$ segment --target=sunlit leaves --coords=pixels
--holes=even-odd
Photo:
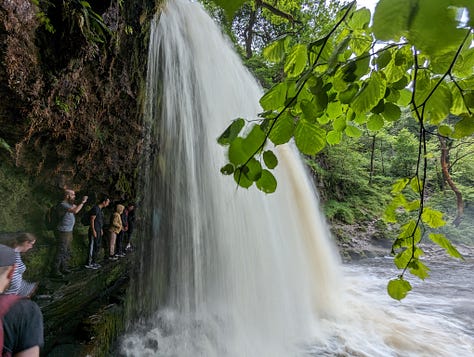
[[[474,134],[474,115],[470,115],[464,114],[460,116],[460,120],[455,124],[454,129],[454,134],[451,136],[455,138],[460,138],[469,136]]]
[[[288,87],[287,82],[283,82],[276,85],[269,90],[260,100],[261,107],[265,110],[275,110],[282,109],[285,104]]]
[[[418,259],[414,259],[408,263],[408,266],[410,273],[414,275],[423,280],[429,277],[429,273],[430,269],[421,261]]]
[[[447,238],[442,234],[430,233],[429,235],[429,239],[441,247],[444,248],[449,255],[455,258],[463,259],[463,257]]]
[[[326,132],[319,125],[309,122],[305,120],[300,120],[297,125],[295,131],[294,138],[295,136],[295,142],[299,150],[304,154],[309,155],[313,155],[322,150],[326,143]]]
[[[276,145],[278,145],[286,143],[292,138],[294,134],[295,124],[294,120],[289,114],[285,113],[278,118],[275,123],[269,135],[270,140]]]
[[[234,166],[238,167],[245,163],[251,156],[257,152],[264,142],[265,138],[265,134],[258,125],[255,125],[248,134],[245,138],[238,137],[230,144],[229,151],[229,160]]]
[[[385,119],[389,121],[395,121],[401,118],[401,111],[399,107],[393,103],[387,102],[384,104],[384,108],[382,114]]]
[[[422,215],[421,215],[423,222],[427,224],[430,227],[434,228],[438,228],[443,226],[447,223],[442,219],[442,212],[426,207],[423,211]]]
[[[299,76],[303,71],[306,65],[307,55],[307,47],[301,44],[297,44],[290,51],[287,57],[284,67],[285,72],[290,78]]]
[[[377,131],[381,129],[384,125],[384,122],[383,117],[377,114],[372,114],[369,118],[369,119],[367,123],[367,128],[372,131]]]
[[[434,92],[426,102],[426,109],[429,115],[430,122],[434,124],[438,124],[449,115],[452,102],[452,97],[451,92],[445,84],[441,84]]]
[[[411,284],[407,281],[402,278],[400,278],[396,279],[390,280],[387,286],[387,291],[390,297],[397,300],[401,300],[405,298],[407,296],[408,292],[412,290]]]
[[[228,148],[228,162],[220,169],[223,174],[232,175],[241,187],[250,187],[254,182],[261,191],[271,193],[278,185],[272,171],[279,161],[272,151],[265,147],[268,139],[277,146],[293,140],[301,153],[316,156],[327,144],[335,145],[348,138],[355,139],[366,134],[383,136],[386,129],[399,128],[401,119],[413,117],[423,134],[438,133],[454,140],[474,135],[474,61],[473,34],[468,35],[466,26],[473,23],[474,6],[470,0],[380,0],[377,4],[371,29],[368,9],[346,9],[340,14],[346,17],[333,32],[319,39],[310,39],[308,44],[288,36],[280,38],[263,49],[263,55],[268,62],[281,63],[281,82],[267,91],[260,101],[263,111],[260,124],[245,130],[243,118],[233,122],[217,141]],[[403,278],[406,271],[422,279],[428,277],[429,269],[419,259],[423,252],[418,245],[426,233],[445,224],[442,213],[430,207],[424,181],[434,184],[431,180],[425,180],[431,154],[424,154],[423,135],[419,135],[419,142],[413,133],[404,128],[399,130],[396,145],[403,148],[402,152],[420,149],[418,160],[408,161],[401,154],[396,174],[404,177],[393,184],[391,192],[393,196],[384,213],[384,220],[398,228],[400,233],[393,245],[396,266],[404,272],[388,284],[389,295],[400,300],[411,290],[411,285]],[[444,236],[431,234],[430,238],[454,256],[459,254]],[[459,7],[470,9],[460,16]]]
[[[290,40],[290,36],[286,36],[282,38],[271,43],[265,48],[263,50],[263,55],[268,61],[272,62],[277,63],[281,62],[284,58],[286,53],[287,46]]]
[[[416,2],[415,0],[399,0],[395,1],[391,0],[380,0],[377,4],[373,20],[373,28],[374,34],[377,38],[377,39],[386,41],[391,40],[398,41],[406,32],[411,14]]]
[[[386,86],[385,82],[382,78],[377,72],[373,72],[370,78],[365,82],[363,86],[354,99],[351,104],[351,108],[357,113],[364,113],[369,111],[384,97]]]
[[[416,47],[430,55],[434,55],[445,52],[458,47],[461,43],[466,33],[466,31],[458,27],[459,23],[457,19],[457,11],[451,7],[452,3],[451,0],[418,0],[416,12],[414,12],[410,24],[409,38]],[[433,19],[436,19],[436,26],[433,25]]]

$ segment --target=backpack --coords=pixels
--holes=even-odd
[[[0,295],[0,353],[2,356],[6,356],[10,355],[11,357],[11,354],[3,354],[4,341],[4,337],[3,318],[8,312],[13,304],[18,301],[21,297],[17,295]]]
[[[86,211],[84,211],[82,215],[80,220],[81,224],[85,226],[89,226],[90,224],[91,211],[92,209]]]
[[[52,230],[56,229],[56,228],[59,223],[59,221],[58,206],[56,205],[49,207],[45,215],[45,225],[47,229],[48,230]]]

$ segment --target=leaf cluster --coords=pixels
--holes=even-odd
[[[270,171],[278,165],[277,157],[270,148],[293,141],[303,155],[314,156],[327,146],[339,144],[343,140],[360,138],[364,132],[374,133],[402,119],[402,113],[408,110],[416,121],[418,133],[417,155],[414,171],[395,183],[392,190],[393,198],[385,213],[387,222],[398,223],[400,210],[406,213],[407,221],[401,225],[400,234],[393,246],[396,266],[402,270],[401,276],[389,283],[388,293],[395,298],[403,298],[412,287],[403,278],[406,270],[422,279],[427,278],[429,270],[419,259],[423,252],[417,245],[425,234],[425,227],[438,228],[445,224],[441,213],[425,205],[425,186],[428,161],[427,136],[434,133],[455,139],[471,136],[474,132],[474,49],[473,45],[474,4],[468,0],[406,0],[400,1],[380,0],[372,17],[368,8],[356,9],[354,1],[342,10],[334,27],[323,37],[305,42],[296,40],[289,35],[279,38],[264,49],[263,54],[268,61],[282,64],[284,72],[283,80],[268,90],[260,100],[262,111],[259,122],[247,126],[243,118],[234,121],[219,138],[219,143],[228,147],[228,162],[221,171],[234,177],[235,182],[242,187],[250,187],[253,183],[264,192],[273,192],[276,188],[276,180]],[[449,244],[444,236],[430,233],[428,237],[454,257],[460,257],[459,253]],[[233,13],[236,9],[227,7],[226,12]],[[455,121],[447,120],[453,116],[457,117]]]

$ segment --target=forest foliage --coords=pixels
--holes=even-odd
[[[456,197],[458,211],[454,224],[461,223],[464,207],[461,185],[457,184],[454,170],[456,150],[465,151],[458,157],[471,155],[474,130],[474,48],[473,44],[474,4],[471,0],[379,0],[373,15],[367,8],[357,8],[355,1],[342,7],[324,34],[297,31],[297,25],[304,27],[290,3],[301,5],[312,1],[275,1],[268,4],[275,9],[282,5],[280,15],[261,1],[242,0],[232,2],[213,0],[225,10],[228,19],[241,16],[245,9],[265,8],[267,15],[261,10],[253,15],[268,16],[268,11],[287,20],[288,27],[270,42],[253,51],[263,58],[261,63],[276,69],[273,84],[260,99],[262,110],[258,118],[236,118],[217,140],[227,148],[229,162],[220,170],[223,174],[231,176],[239,186],[247,188],[253,185],[267,194],[277,190],[277,181],[271,171],[279,164],[272,148],[293,141],[300,152],[313,161],[328,148],[351,142],[367,142],[371,153],[370,180],[374,179],[373,157],[378,143],[388,142],[397,158],[391,162],[391,198],[386,207],[383,220],[400,228],[392,246],[394,261],[401,274],[389,282],[387,289],[393,299],[403,299],[411,289],[411,284],[405,278],[406,271],[423,280],[429,275],[429,269],[420,258],[424,253],[419,244],[424,236],[442,248],[452,257],[463,259],[442,230],[446,223],[442,209],[427,200],[433,182],[448,185]],[[433,181],[431,167],[434,160],[433,145],[439,145],[442,178]],[[386,133],[398,129],[395,139]]]

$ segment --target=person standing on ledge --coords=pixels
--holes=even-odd
[[[70,247],[73,237],[73,231],[75,223],[75,215],[77,215],[87,201],[88,197],[84,196],[78,205],[75,204],[75,191],[68,189],[64,189],[64,200],[58,205],[57,212],[59,222],[55,232],[57,243],[57,251],[53,269],[51,276],[61,278],[65,274],[69,274],[68,264],[70,257]]]

